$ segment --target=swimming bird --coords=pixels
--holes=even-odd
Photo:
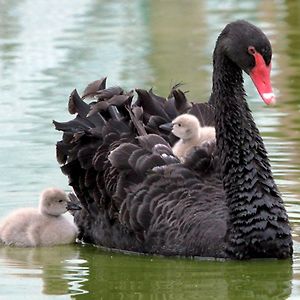
[[[179,138],[179,139],[172,148],[174,154],[183,162],[193,149],[209,143],[215,143],[216,140],[215,135],[215,128],[211,126],[202,127],[197,117],[193,115],[189,114],[181,114],[174,119],[171,124],[172,133]]]
[[[153,254],[239,259],[262,258],[290,258],[293,253],[291,231],[285,207],[273,177],[266,150],[247,103],[243,83],[243,71],[249,75],[265,103],[270,105],[275,99],[270,81],[272,49],[269,40],[261,30],[247,21],[241,20],[227,24],[217,39],[213,55],[213,80],[211,97],[208,104],[187,103],[184,93],[175,88],[167,99],[141,89],[136,90],[138,97],[137,101],[103,107],[94,114],[87,117],[94,103],[89,104],[83,101],[76,90],[71,93],[72,113],[76,113],[75,119],[64,123],[54,122],[56,129],[63,131],[63,139],[57,143],[57,159],[62,164],[61,169],[68,178],[83,208],[75,214],[75,221],[80,230],[79,237],[82,241],[110,248]],[[172,141],[168,134],[161,132],[159,126],[172,120],[184,112],[196,115],[204,127],[213,120],[216,131],[216,149],[213,153],[205,149],[196,150],[183,164],[172,153]],[[97,86],[105,91],[102,79]]]
[[[63,190],[55,188],[47,188],[40,194],[39,208],[21,208],[13,212],[0,222],[0,240],[3,244],[11,246],[24,247],[53,246],[53,245],[66,244],[74,242],[78,231],[76,225],[72,223],[62,215],[66,212],[69,201],[68,197]]]

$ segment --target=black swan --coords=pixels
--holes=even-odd
[[[133,101],[133,91],[126,93],[119,87],[105,88],[106,78],[89,83],[81,98],[74,89],[69,99],[69,112],[76,115],[75,119],[65,123],[54,122],[57,130],[63,131],[63,139],[57,143],[57,158],[81,204],[82,210],[74,212],[75,221],[80,231],[79,237],[83,242],[92,243],[105,247],[151,254],[241,259],[258,258],[288,258],[292,256],[292,238],[287,214],[272,175],[266,151],[245,99],[242,70],[250,75],[263,100],[268,104],[274,101],[270,79],[271,57],[272,53],[270,42],[261,30],[246,21],[236,21],[227,25],[218,37],[213,56],[213,82],[212,93],[208,104],[197,104],[189,103],[177,85],[173,88],[167,100],[149,91],[137,89],[138,100]],[[161,129],[160,125],[171,121],[178,115],[187,112],[195,114],[203,126],[216,126],[216,146],[197,149],[182,163],[172,155],[171,145],[175,142],[174,137]],[[89,105],[82,100],[91,96],[93,100]]]

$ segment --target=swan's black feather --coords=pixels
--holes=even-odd
[[[92,105],[90,110],[88,114],[87,115],[88,117],[93,115],[99,112],[100,113],[103,111],[109,110],[110,114],[114,114],[115,119],[116,118],[120,118],[121,117],[118,112],[116,107],[129,104],[133,96],[132,92],[129,93],[125,95],[124,94],[120,95],[113,95],[110,99],[106,101],[102,101],[102,100],[97,102]]]
[[[151,134],[149,134],[149,135],[137,137],[138,141],[142,148],[147,150],[147,151],[151,152],[156,145],[162,145],[169,146],[169,144],[161,137],[157,135]]]
[[[97,91],[96,95],[94,96],[99,100],[103,100],[110,99],[114,96],[123,94],[124,90],[120,87],[119,86],[115,86],[113,87],[112,87]]]
[[[140,89],[136,89],[137,95],[138,93],[138,98],[135,104],[139,106],[143,107],[144,115],[146,116],[147,120],[147,122],[151,115],[157,115],[163,118],[168,119],[169,119],[169,117],[165,111],[164,108],[163,104],[160,99],[158,102],[156,97],[151,96],[151,94],[145,90]]]
[[[215,125],[215,115],[214,117],[215,112],[215,108],[211,105],[207,103],[196,103],[192,105],[189,111],[189,113],[194,115],[199,119],[201,126],[210,126],[214,127]]]
[[[84,117],[88,114],[89,110],[89,105],[84,102],[80,97],[76,89],[74,89],[71,94],[70,93],[68,108],[69,106],[69,111],[71,114],[78,113],[78,114],[80,117]]]
[[[188,101],[186,97],[184,92],[177,88],[178,89],[173,89],[172,93],[174,97],[175,101],[175,105],[176,109],[179,113],[180,114],[186,113],[192,106]]]
[[[154,102],[157,102],[164,106],[166,103],[166,98],[164,97],[162,97],[154,93],[152,87],[148,92],[149,95]]]
[[[143,110],[142,108],[137,106],[133,106],[132,109],[127,108],[130,118],[133,124],[137,131],[138,135],[145,135],[147,134],[143,121]]]
[[[71,146],[70,145],[65,143],[64,141],[59,141],[61,142],[57,142],[56,147],[56,157],[59,164],[65,164],[67,160],[69,152],[69,151],[71,148]]]
[[[167,121],[167,119],[160,116],[150,116],[149,120],[146,125],[146,129],[150,132],[155,133],[159,133],[160,131],[160,125],[162,125],[166,123]]]
[[[124,143],[118,147],[114,150],[110,152],[109,157],[108,157],[110,161],[113,166],[119,169],[122,169],[129,168],[129,164],[128,161],[133,152],[139,149],[139,146],[134,144],[128,143]]]
[[[106,87],[106,77],[104,77],[102,78],[94,81],[89,84],[88,85],[84,90],[83,94],[82,95],[82,99],[84,99],[88,97],[92,97],[96,95],[96,93],[100,90],[104,90]]]
[[[107,110],[108,106],[109,108],[109,103],[104,101],[100,101],[100,102],[95,103],[91,106],[90,110],[87,115],[88,117],[93,115],[99,112]]]
[[[86,117],[90,110],[90,105],[86,104],[80,97],[76,89],[74,89],[69,98],[69,109],[71,106],[72,110],[72,114],[74,111],[78,114],[77,117],[83,119],[85,123],[86,123],[92,126],[91,127],[97,126],[101,126],[107,121],[99,114],[94,115]]]
[[[76,118],[70,121],[64,122],[59,122],[53,121],[53,125],[54,124],[56,129],[61,131],[73,133],[90,129],[92,125],[91,123],[84,120],[78,115],[77,114]]]

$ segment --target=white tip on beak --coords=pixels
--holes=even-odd
[[[270,104],[275,104],[276,102],[275,96],[273,92],[271,93],[263,93],[262,96],[263,100],[264,98],[265,103],[269,105]]]

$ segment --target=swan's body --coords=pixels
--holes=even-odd
[[[216,140],[215,135],[215,128],[210,126],[202,127],[197,117],[190,114],[182,114],[175,118],[172,122],[172,133],[180,139],[175,143],[172,149],[174,154],[183,162],[184,162],[186,158],[195,147],[200,147],[206,143],[215,143]]]
[[[188,104],[184,94],[174,90],[168,100],[143,90],[137,90],[138,100],[131,105],[131,94],[125,94],[121,88],[105,88],[105,79],[89,84],[83,96],[96,94],[98,110],[84,102],[75,91],[70,95],[69,112],[78,114],[75,119],[65,123],[55,122],[56,128],[64,132],[63,139],[57,145],[57,157],[84,209],[75,214],[75,221],[79,227],[81,240],[107,247],[155,254],[212,257],[242,259],[264,257],[287,258],[292,256],[292,240],[287,214],[272,175],[265,148],[244,97],[242,69],[250,75],[264,101],[269,104],[274,98],[270,83],[271,46],[265,35],[256,27],[244,21],[237,21],[227,25],[218,38],[214,53],[213,87],[210,104]],[[160,130],[159,126],[174,119],[179,112],[188,112],[197,116],[203,126],[210,126],[212,118],[216,131],[216,149],[212,150],[208,147],[195,151],[181,164],[172,153],[169,136]]]
[[[51,188],[44,190],[40,197],[39,208],[22,208],[13,212],[4,219],[0,224],[0,241],[6,245],[21,247],[54,246],[52,245],[66,244],[74,242],[77,234],[77,227],[62,215],[67,211],[67,207],[68,199],[66,194],[62,190],[54,188]]]

